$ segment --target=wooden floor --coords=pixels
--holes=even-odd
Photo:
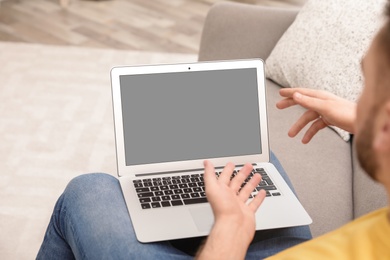
[[[67,8],[60,7],[59,0],[0,0],[0,41],[37,43],[55,45],[65,45],[134,50],[183,53],[197,53],[203,24],[207,13],[210,7],[221,0],[110,0],[102,1],[72,0]],[[241,2],[251,4],[279,6],[288,7],[301,6],[305,0],[237,0],[234,2]]]

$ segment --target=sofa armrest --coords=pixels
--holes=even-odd
[[[264,61],[269,55],[277,42],[294,20],[298,12],[298,9],[285,9],[264,7],[245,4],[223,2],[214,5],[208,13],[203,30],[200,47],[199,56],[199,61],[253,58],[262,58]]]

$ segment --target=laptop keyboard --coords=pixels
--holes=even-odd
[[[203,173],[194,174],[157,178],[149,178],[133,180],[133,183],[139,199],[142,209],[146,209],[166,207],[206,203],[207,201],[204,182]],[[251,179],[254,174],[258,173],[262,175],[262,180],[252,193],[249,198],[253,198],[257,194],[259,190],[264,189],[267,197],[274,196],[280,196],[281,194],[268,175],[263,168],[255,168],[242,185],[242,187]],[[231,178],[232,178],[238,173],[235,170]],[[222,172],[216,172],[218,177]]]

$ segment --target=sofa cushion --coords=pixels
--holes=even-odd
[[[337,228],[353,219],[352,184],[351,144],[348,142],[343,141],[335,132],[328,128],[321,131],[315,136],[309,144],[303,145],[300,141],[302,137],[302,133],[295,138],[288,137],[287,132],[292,125],[305,110],[300,107],[292,107],[286,110],[280,110],[276,108],[276,103],[280,98],[278,92],[280,87],[274,83],[268,80],[267,83],[267,109],[269,125],[270,145],[271,149],[279,159],[290,178],[292,182],[300,200],[314,221],[311,228],[314,237]]]
[[[267,60],[267,77],[285,87],[303,87],[326,90],[352,101],[356,101],[360,93],[363,82],[360,67],[360,62],[370,43],[376,31],[380,28],[381,22],[380,18],[387,0],[346,0],[342,1],[336,0],[309,0],[302,8],[294,22],[280,39]],[[349,140],[349,133],[337,130],[344,140]]]

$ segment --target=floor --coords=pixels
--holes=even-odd
[[[134,51],[19,43],[0,42],[0,116],[1,120],[0,129],[0,259],[34,259],[37,253],[55,203],[69,181],[79,175],[91,172],[103,172],[116,176],[115,143],[114,138],[109,70],[114,66],[122,64],[129,65],[186,62],[194,62],[197,58],[197,54],[183,54]]]
[[[66,45],[103,48],[150,51],[182,53],[197,53],[203,24],[208,10],[214,4],[222,0],[155,0],[151,1],[139,0],[111,0],[101,1],[71,0],[68,7],[62,8],[57,0],[0,0],[0,41],[37,43],[55,45]],[[230,0],[237,2],[252,4],[283,7],[300,7],[306,0]]]

